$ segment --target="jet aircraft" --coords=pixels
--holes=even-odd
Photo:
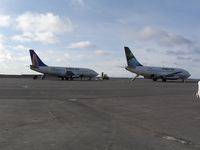
[[[47,75],[59,77],[63,80],[73,80],[73,78],[84,78],[84,77],[89,79],[90,80],[98,75],[94,70],[86,68],[70,67],[64,67],[48,66],[44,63],[43,62],[35,52],[34,50],[28,50],[30,51],[30,55],[32,63],[32,65],[30,65],[30,69],[34,70],[35,71],[39,72],[43,74],[42,79],[44,79]]]
[[[128,66],[125,67],[125,69],[136,74],[136,76],[131,80],[133,81],[140,75],[144,77],[144,78],[153,79],[153,81],[157,81],[158,79],[162,79],[163,82],[166,82],[166,80],[176,80],[180,79],[183,81],[189,77],[190,77],[190,73],[187,71],[181,68],[172,68],[160,67],[144,66],[140,63],[139,62],[128,47],[124,47],[126,57]]]

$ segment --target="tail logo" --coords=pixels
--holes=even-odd
[[[33,54],[32,62],[34,66],[39,66],[39,61],[38,63],[37,55],[35,54]]]
[[[138,66],[142,66],[137,60],[131,51],[128,47],[124,47],[126,55],[128,66],[134,66],[132,67]]]
[[[129,50],[127,56],[128,61],[132,59],[133,58],[135,57],[133,55]]]

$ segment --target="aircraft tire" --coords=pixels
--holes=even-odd
[[[157,78],[153,78],[153,81],[157,81]]]
[[[166,82],[166,79],[162,77],[163,78],[161,78],[163,82]]]
[[[37,75],[33,76],[33,79],[36,80],[37,79]]]

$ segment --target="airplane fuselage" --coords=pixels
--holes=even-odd
[[[68,78],[73,78],[84,77],[93,78],[97,76],[98,74],[93,70],[86,68],[81,68],[67,67],[63,67],[47,66],[38,66],[30,65],[30,68],[35,71],[42,73],[45,75],[50,75],[59,77]]]
[[[172,68],[158,67],[142,66],[134,66],[136,67],[127,66],[126,69],[127,70],[134,73],[138,75],[141,75],[145,77],[143,78],[148,78],[156,80],[158,79],[162,79],[167,80],[167,79],[172,80],[182,79],[183,80],[189,77],[190,76],[189,72],[183,69],[179,68]]]

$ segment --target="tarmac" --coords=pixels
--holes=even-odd
[[[180,82],[154,82],[150,80],[138,79],[133,83],[126,79],[115,79],[107,81],[63,81],[51,79],[43,80],[33,80],[29,78],[0,78],[0,150],[194,150],[200,150],[200,99],[196,99],[197,82],[188,81],[184,83]]]

